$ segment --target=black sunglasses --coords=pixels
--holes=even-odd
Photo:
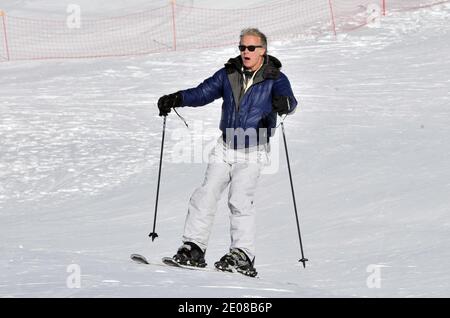
[[[261,48],[264,46],[258,45],[251,45],[247,46],[243,45],[239,45],[238,47],[241,52],[243,52],[247,49],[249,50],[247,51],[253,52],[257,49],[255,48]]]

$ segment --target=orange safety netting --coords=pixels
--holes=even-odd
[[[123,56],[139,55],[165,51],[220,47],[236,43],[240,30],[246,27],[257,27],[267,34],[271,41],[328,33],[334,33],[351,30],[367,24],[368,8],[374,5],[382,11],[413,9],[448,2],[440,0],[280,0],[261,6],[243,9],[215,9],[199,8],[179,5],[174,2],[160,8],[143,10],[133,14],[108,18],[94,19],[84,19],[81,15],[78,26],[74,28],[65,15],[59,20],[34,19],[10,16],[5,13],[0,13],[0,61],[28,60],[37,59]]]

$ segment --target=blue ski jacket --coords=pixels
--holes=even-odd
[[[182,106],[198,107],[208,104],[219,98],[223,98],[222,111],[220,126],[224,140],[228,142],[232,141],[234,148],[245,148],[269,142],[269,138],[273,135],[277,119],[277,113],[272,110],[272,96],[287,96],[289,103],[289,115],[293,112],[297,105],[289,80],[281,71],[281,62],[273,56],[266,55],[263,66],[258,71],[254,78],[253,83],[247,91],[243,94],[243,64],[240,56],[230,59],[223,68],[194,88],[180,91],[182,95]],[[250,138],[239,139],[239,136],[245,135],[250,130],[256,133],[256,139]]]

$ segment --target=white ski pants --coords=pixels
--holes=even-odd
[[[254,203],[254,198],[259,177],[264,166],[268,161],[267,146],[261,146],[236,150],[228,148],[221,137],[209,155],[209,160],[203,184],[195,190],[189,202],[188,212],[184,229],[183,242],[194,242],[204,250],[206,250],[218,203],[224,190],[229,186],[228,199],[228,205],[230,212],[230,220],[231,248],[241,248],[252,260],[255,254],[256,218]]]

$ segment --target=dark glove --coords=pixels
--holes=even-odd
[[[179,107],[182,105],[182,94],[179,92],[171,94],[162,96],[158,101],[158,105],[159,111],[160,111],[159,116],[167,116],[170,112],[172,108]]]
[[[290,109],[289,102],[289,97],[287,96],[273,96],[272,99],[272,107],[273,111],[277,112],[280,116],[288,113]]]

